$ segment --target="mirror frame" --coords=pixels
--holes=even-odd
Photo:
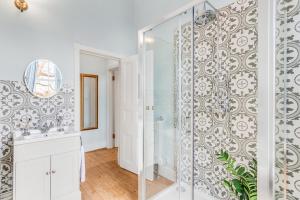
[[[99,124],[98,118],[99,114],[98,105],[99,104],[98,87],[99,82],[98,81],[98,75],[93,74],[89,74],[81,73],[80,76],[80,130],[83,131],[98,129],[98,122]],[[84,92],[84,78],[88,78],[87,77],[96,79],[96,85],[95,89],[96,99],[95,103],[96,113],[96,126],[92,127],[84,128]]]
[[[61,89],[63,86],[63,76],[61,71],[59,67],[52,61],[48,59],[36,59],[32,61],[27,65],[27,66],[24,72],[23,76],[23,80],[27,90],[34,96],[42,99],[47,99],[52,97],[58,94]],[[59,88],[58,87],[54,94],[52,95],[46,96],[42,96],[38,95],[29,89],[28,82],[26,80],[26,75],[28,71],[32,64],[40,60],[42,60],[53,63],[56,67],[56,70],[58,70],[60,77],[60,83]]]

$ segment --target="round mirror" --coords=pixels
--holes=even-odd
[[[46,59],[39,59],[30,63],[27,68],[24,77],[24,79],[26,86],[31,93],[35,96],[42,98],[48,98],[54,96],[60,89],[62,85],[62,77],[61,72],[56,64]]]

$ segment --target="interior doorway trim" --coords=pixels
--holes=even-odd
[[[76,43],[74,45],[74,66],[75,68],[74,73],[75,105],[75,120],[74,118],[75,126],[75,131],[80,132],[80,55],[81,53],[94,56],[117,61],[121,61],[122,59],[126,57],[126,56],[114,53],[109,51],[96,49],[96,48],[86,46]],[[111,112],[107,111],[106,116],[107,120],[106,141],[106,146],[107,148],[111,148],[113,147],[112,132],[112,125],[111,116]],[[107,103],[106,107],[109,111],[111,107],[112,108],[113,103],[109,94],[109,89],[111,89],[111,87],[109,83],[111,81],[108,81],[107,88]]]

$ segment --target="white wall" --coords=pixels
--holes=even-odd
[[[149,25],[155,23],[163,17],[177,9],[185,5],[194,1],[195,0],[134,0],[135,22],[137,30]],[[214,5],[214,6],[218,8],[223,7],[235,1],[236,0],[210,0],[208,1]]]
[[[107,82],[107,70],[108,60],[103,59],[98,57],[84,54],[81,54],[80,59],[80,73],[95,74],[99,76],[98,95],[99,103],[98,101],[99,108],[98,123],[98,129],[86,131],[83,131],[82,134],[83,145],[85,149],[85,151],[89,151],[97,149],[106,147],[106,142],[107,118],[106,114],[107,110],[107,105],[106,96],[107,90],[106,86]]]
[[[27,0],[29,4],[29,10],[22,13],[17,10],[13,0],[1,1],[0,8],[0,57],[1,67],[0,80],[22,80],[23,73],[27,65],[33,60],[37,58],[46,58],[51,60],[57,64],[61,69],[64,77],[64,82],[73,83],[74,79],[74,53],[73,46],[75,42],[88,46],[109,51],[120,54],[133,54],[136,50],[136,35],[133,14],[133,0],[91,0],[87,1],[83,0]]]
[[[155,22],[163,16],[179,7],[191,2],[193,0],[91,0],[87,1],[79,0],[27,0],[29,4],[29,10],[22,13],[14,7],[14,1],[1,1],[0,12],[0,55],[1,69],[0,80],[22,80],[26,66],[33,60],[37,58],[46,58],[51,60],[57,64],[61,69],[64,77],[64,82],[73,83],[74,79],[74,61],[73,45],[76,43],[121,54],[130,55],[136,53],[137,35],[137,30],[145,26]],[[217,2],[223,4],[230,0],[211,0],[212,3]]]

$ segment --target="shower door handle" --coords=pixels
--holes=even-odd
[[[154,110],[155,107],[153,106],[146,106],[146,110],[151,111],[149,110]]]

